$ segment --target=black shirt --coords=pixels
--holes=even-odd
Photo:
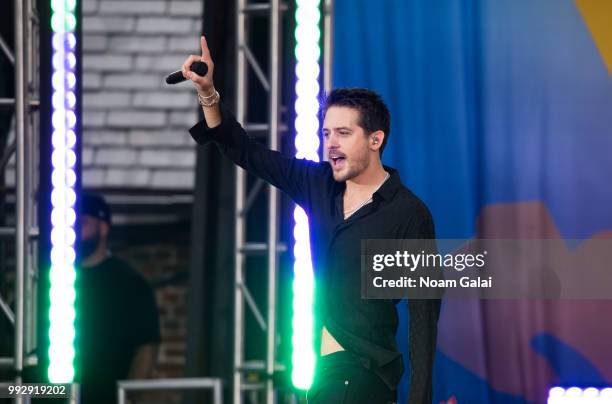
[[[77,363],[77,380],[81,379],[83,404],[98,403],[110,404],[116,402],[117,390],[115,381],[127,379],[134,354],[140,345],[159,343],[160,339],[158,313],[153,292],[146,280],[123,260],[110,256],[97,266],[79,269],[77,278],[79,294],[77,298],[77,325],[79,344]]]
[[[384,167],[391,177],[374,193],[372,203],[367,204],[345,220],[343,212],[343,193],[346,183],[334,181],[331,166],[327,161],[319,163],[285,156],[250,139],[231,113],[222,105],[222,123],[211,130],[203,120],[189,130],[192,136],[200,145],[213,141],[228,158],[241,167],[282,190],[306,211],[309,218],[311,250],[317,288],[315,302],[317,324],[315,338],[318,347],[321,327],[325,326],[342,347],[358,356],[366,366],[380,376],[391,389],[396,389],[404,369],[402,357],[395,340],[398,324],[398,316],[394,300],[361,300],[361,239],[435,239],[433,220],[428,209],[412,192],[402,185],[397,171],[389,167]],[[440,300],[411,300],[408,304],[410,314],[409,337],[409,353],[411,369],[410,403],[430,403],[432,399],[432,372],[440,304]]]

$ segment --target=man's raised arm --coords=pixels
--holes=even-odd
[[[287,157],[276,151],[271,150],[250,138],[228,109],[222,106],[219,100],[220,96],[214,87],[213,80],[214,64],[204,36],[201,36],[201,56],[190,55],[182,66],[183,75],[192,81],[197,91],[199,101],[204,113],[205,121],[199,123],[190,129],[191,136],[199,143],[204,144],[211,141],[217,145],[224,155],[231,159],[234,163],[285,192],[297,203],[306,208],[310,205],[310,190],[320,191],[326,180],[326,171],[324,167],[311,161]],[[209,68],[205,76],[201,76],[189,70],[192,64],[200,61],[205,62]]]

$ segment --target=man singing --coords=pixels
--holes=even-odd
[[[201,37],[202,55],[190,55],[182,66],[183,75],[194,83],[206,119],[189,130],[192,136],[200,145],[211,141],[234,163],[285,192],[308,213],[313,263],[317,281],[316,303],[317,307],[316,347],[320,353],[314,381],[307,394],[308,404],[389,404],[395,402],[397,385],[405,368],[395,339],[398,323],[396,300],[361,300],[360,243],[362,239],[431,239],[435,237],[432,217],[424,203],[402,184],[397,171],[381,164],[381,155],[388,140],[390,129],[390,113],[379,95],[366,89],[336,89],[328,95],[322,109],[324,114],[323,133],[329,162],[316,163],[311,161],[287,157],[252,140],[228,110],[219,103],[220,97],[213,84],[214,65],[205,38]],[[410,300],[409,351],[411,377],[409,404],[432,403],[432,374],[440,300]],[[208,72],[204,77],[190,71],[189,67],[198,60],[208,64]]]

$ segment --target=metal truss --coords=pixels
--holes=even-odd
[[[35,366],[38,358],[33,354],[37,345],[36,337],[37,281],[38,277],[37,252],[39,232],[37,218],[37,200],[39,156],[38,150],[39,138],[39,47],[39,23],[38,14],[34,0],[15,0],[15,13],[14,18],[15,38],[14,55],[4,39],[0,37],[0,57],[5,58],[14,66],[15,98],[0,98],[0,110],[14,110],[15,138],[6,148],[0,158],[0,173],[4,173],[7,164],[14,155],[15,167],[15,196],[10,202],[14,202],[15,210],[14,225],[0,228],[0,238],[15,238],[15,283],[13,307],[0,295],[0,310],[14,327],[14,357],[0,357],[0,366],[13,369],[16,376],[15,382],[20,382],[23,366]],[[18,402],[23,399],[14,399]]]
[[[259,402],[260,396],[266,404],[276,403],[274,373],[284,370],[284,365],[278,363],[276,350],[278,337],[276,328],[278,260],[279,253],[286,251],[287,246],[279,242],[280,203],[278,190],[260,180],[256,181],[247,194],[247,179],[245,171],[237,167],[236,183],[235,226],[236,247],[235,254],[234,323],[234,350],[232,403],[242,404],[247,392],[251,402]],[[283,33],[282,28],[282,19],[289,6],[279,0],[271,0],[266,3],[251,3],[246,0],[237,0],[236,47],[237,51],[236,98],[236,117],[248,133],[261,135],[262,131],[267,134],[268,148],[278,151],[280,143],[280,133],[286,133],[290,125],[281,121],[281,54]],[[263,255],[267,256],[267,309],[265,313],[259,308],[249,289],[246,280],[246,258],[251,255]],[[270,31],[268,40],[269,68],[266,75],[249,47],[249,20],[254,16],[267,16]],[[267,188],[267,243],[249,242],[246,235],[246,225],[251,218],[250,209],[257,196]],[[245,309],[250,310],[259,326],[266,334],[265,360],[245,361]],[[249,67],[267,94],[268,121],[263,124],[245,121],[248,102],[263,102],[263,100],[255,100],[249,95],[247,79]],[[326,92],[331,89],[331,36],[333,0],[323,0],[323,87]],[[245,381],[245,373],[256,371],[263,373],[263,382],[252,383]]]
[[[255,183],[247,196],[246,181],[246,173],[237,166],[236,185],[235,226],[236,244],[235,261],[234,326],[233,403],[242,404],[245,392],[250,392],[258,399],[257,391],[263,392],[264,403],[271,404],[275,401],[273,378],[276,367],[276,342],[277,336],[276,321],[278,254],[287,248],[279,243],[279,194],[277,189],[260,181]],[[273,150],[279,150],[280,115],[281,55],[281,18],[288,7],[279,0],[271,0],[267,3],[250,4],[245,0],[237,0],[237,35],[236,116],[248,132],[267,133],[268,147]],[[246,281],[246,257],[254,254],[265,254],[267,258],[267,310],[265,316],[253,298]],[[267,16],[269,20],[269,71],[266,75],[250,49],[248,43],[249,32],[247,28],[250,18]],[[268,186],[267,231],[267,243],[250,243],[246,238],[246,225],[251,216],[249,212],[254,200]],[[247,80],[248,66],[252,69],[261,85],[267,93],[268,119],[266,123],[251,123],[245,122],[248,101],[254,102],[248,92]],[[265,359],[245,362],[245,303],[266,335]],[[263,375],[263,383],[246,383],[245,372],[260,371]]]

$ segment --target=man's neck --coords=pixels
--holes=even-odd
[[[363,172],[351,179],[346,181],[346,189],[345,193],[351,195],[360,195],[364,193],[373,192],[375,188],[379,187],[386,178],[387,174],[380,162],[371,165]]]

